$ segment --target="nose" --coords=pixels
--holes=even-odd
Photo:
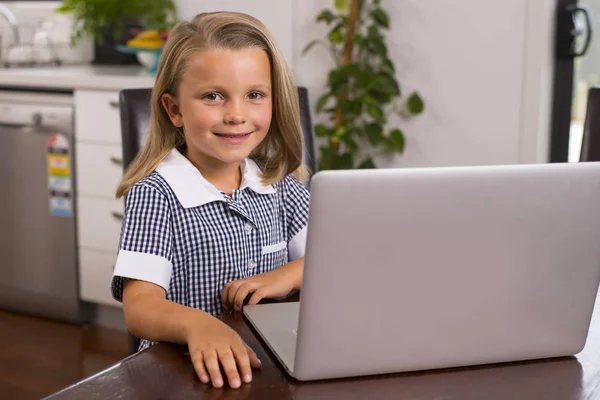
[[[246,118],[244,108],[242,102],[235,101],[231,101],[228,106],[225,113],[224,118],[224,123],[229,124],[242,124],[246,122]]]

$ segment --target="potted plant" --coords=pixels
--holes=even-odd
[[[316,18],[317,22],[326,24],[330,28],[326,39],[313,40],[304,48],[305,53],[317,44],[323,44],[330,50],[336,65],[329,72],[325,92],[318,99],[315,112],[327,115],[329,121],[315,126],[315,134],[325,140],[319,149],[319,169],[375,168],[375,156],[386,153],[403,153],[405,146],[404,133],[398,128],[387,128],[388,116],[393,111],[404,119],[424,112],[424,102],[416,91],[405,97],[401,96],[400,86],[395,76],[395,67],[389,56],[383,32],[390,27],[389,15],[382,7],[379,0],[335,0],[334,10],[326,9],[320,12]]]
[[[95,46],[95,56],[94,63],[101,64],[113,64],[138,63],[135,55],[121,53],[115,50],[116,45],[122,44],[131,39],[142,30],[151,30],[164,31],[170,29],[176,21],[176,7],[173,0],[65,0],[56,10],[58,13],[71,14],[74,19],[74,27],[71,39],[73,43],[87,37],[93,38]]]

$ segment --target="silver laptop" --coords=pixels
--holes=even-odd
[[[577,354],[584,347],[600,279],[600,163],[332,171],[319,172],[313,177],[303,285],[300,303],[264,304],[244,307],[245,315],[291,376],[299,380],[326,379],[535,359]]]

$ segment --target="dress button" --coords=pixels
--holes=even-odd
[[[252,232],[253,228],[252,224],[248,223],[246,223],[244,227],[246,233],[249,234]]]
[[[248,264],[248,268],[251,270],[254,270],[257,266],[257,262],[253,260],[250,260]]]

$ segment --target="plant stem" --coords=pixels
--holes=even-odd
[[[354,38],[357,22],[360,12],[361,0],[352,0],[351,7],[348,19],[348,28],[346,32],[346,38],[343,51],[342,67],[352,64],[352,57],[354,45]],[[343,119],[342,109],[338,106],[336,112],[334,122],[334,128],[336,129],[341,126]],[[335,141],[330,137],[330,147],[334,150],[334,154],[337,155],[339,150],[339,141]],[[346,97],[346,93],[342,93],[338,98],[338,103]],[[332,157],[330,161],[330,168],[334,169],[334,161],[335,157]]]

